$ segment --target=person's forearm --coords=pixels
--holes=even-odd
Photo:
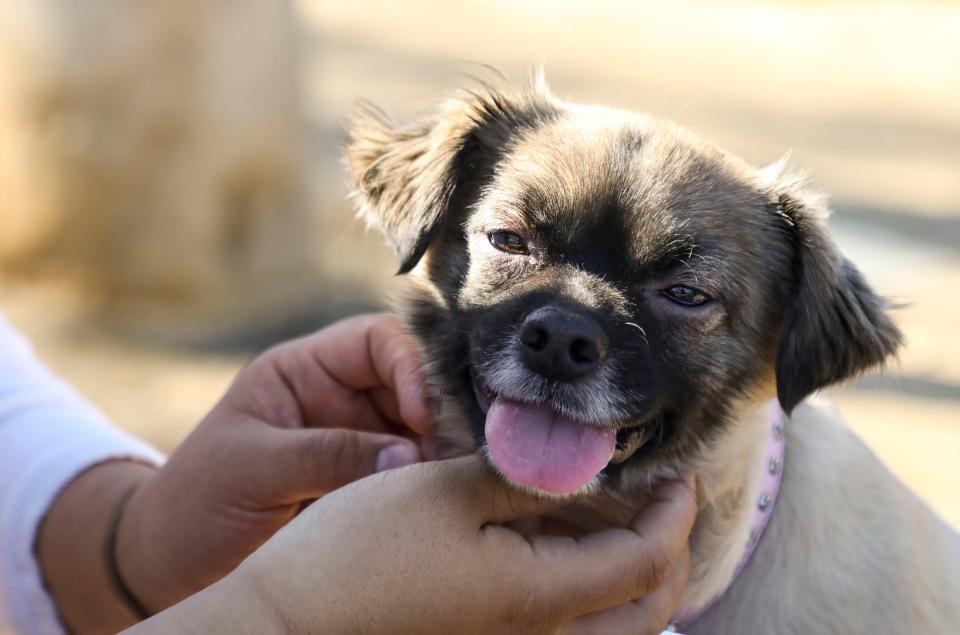
[[[111,461],[92,467],[72,481],[56,499],[40,528],[37,544],[37,552],[45,582],[55,602],[64,625],[73,633],[114,633],[135,623],[137,619],[118,594],[108,571],[104,548],[110,523],[123,496],[133,487],[149,478],[156,471],[152,467],[129,461]]]
[[[264,604],[251,586],[235,573],[145,621],[125,630],[123,635],[144,635],[176,633],[184,635],[219,633],[229,633],[233,635],[290,635],[299,631],[296,626],[281,618],[274,607]]]

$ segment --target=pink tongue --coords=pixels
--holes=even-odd
[[[498,398],[491,404],[486,417],[485,434],[491,458],[507,477],[517,482],[552,493],[564,494],[580,489],[601,471],[609,462],[615,449],[616,433],[614,429],[602,429],[578,424],[546,407],[529,405]]]

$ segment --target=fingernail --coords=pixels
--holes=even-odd
[[[377,457],[375,467],[376,472],[380,472],[398,468],[418,462],[419,458],[419,454],[415,447],[404,444],[398,444],[389,446],[381,450]]]

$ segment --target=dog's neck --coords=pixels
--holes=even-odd
[[[692,569],[689,583],[676,614],[676,620],[681,626],[690,623],[723,594],[746,563],[760,538],[775,504],[783,468],[784,415],[775,401],[745,403],[738,408],[725,435],[719,439],[696,468],[699,505],[698,517],[691,538]]]
[[[733,410],[730,423],[723,435],[713,442],[698,462],[689,466],[697,475],[698,491],[698,516],[691,538],[691,575],[685,593],[675,614],[676,625],[681,628],[687,626],[725,592],[761,537],[763,528],[773,509],[783,467],[784,416],[777,403],[766,398],[740,403]],[[604,489],[557,512],[557,516],[581,530],[594,531],[610,526],[624,526],[646,503],[646,497],[629,488],[622,490]]]

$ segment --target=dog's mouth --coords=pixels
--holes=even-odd
[[[483,430],[489,457],[498,469],[513,482],[554,494],[569,494],[585,488],[608,466],[624,462],[650,440],[651,426],[642,424],[616,426],[609,423],[581,421],[546,404],[497,393],[472,373],[472,383],[477,402],[485,418]]]

